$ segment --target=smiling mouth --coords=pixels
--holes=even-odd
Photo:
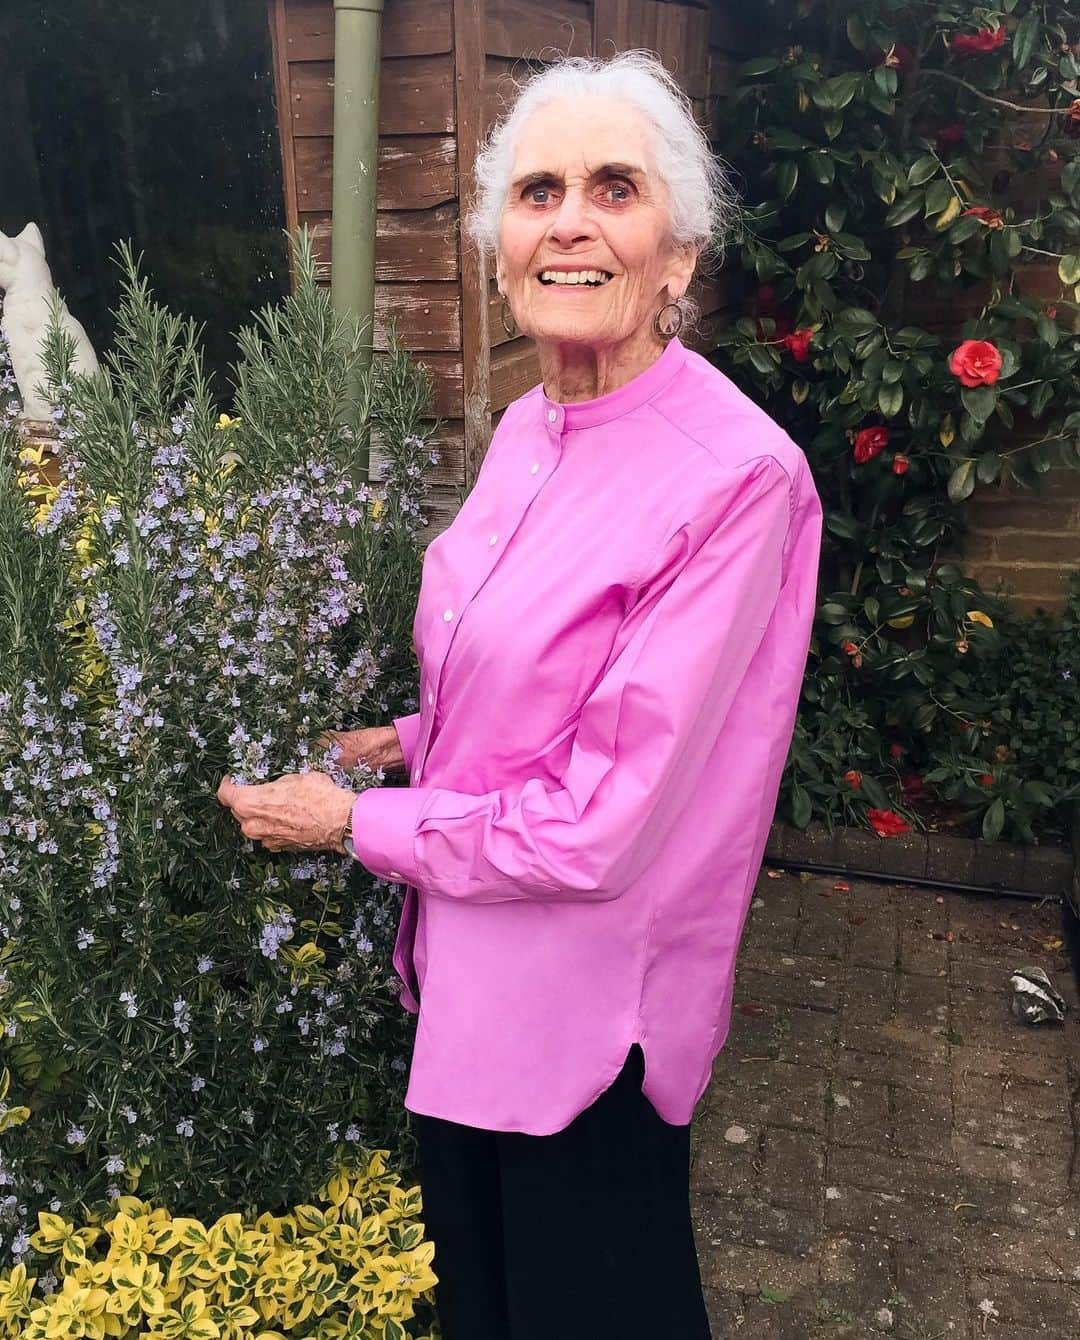
[[[542,284],[549,285],[590,287],[595,288],[607,283],[613,276],[610,272],[595,269],[572,271],[542,270],[537,277]]]

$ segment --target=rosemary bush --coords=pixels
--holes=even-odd
[[[363,767],[346,777],[318,743],[321,731],[382,722],[415,706],[409,631],[418,586],[423,464],[432,459],[426,378],[396,345],[359,379],[363,334],[337,319],[315,281],[310,245],[304,234],[296,242],[297,291],[241,332],[232,416],[219,413],[200,364],[198,329],[158,305],[129,250],[120,248],[124,279],[115,344],[92,379],[71,374],[65,337],[54,327],[46,351],[61,478],[45,497],[10,412],[0,428],[0,1041],[8,1091],[2,1095],[2,1259],[21,1261],[39,1211],[79,1216],[136,1190],[182,1214],[254,1213],[304,1201],[346,1155],[381,1144],[408,1168],[415,1152],[401,1100],[412,1019],[400,1009],[390,957],[401,892],[339,856],[272,854],[244,840],[214,795],[223,774],[250,781],[318,767],[357,790],[384,780]],[[376,485],[361,479],[359,447],[375,433],[388,464]]]

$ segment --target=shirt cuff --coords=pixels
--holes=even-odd
[[[412,762],[420,729],[420,721],[421,715],[419,711],[412,714],[392,719],[392,723],[398,736],[406,772],[411,771]]]
[[[421,806],[429,793],[425,788],[379,786],[368,788],[357,796],[352,809],[352,839],[356,858],[372,873],[382,879],[419,886],[419,872],[415,857],[415,837]]]

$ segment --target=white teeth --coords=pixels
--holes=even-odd
[[[611,276],[601,270],[561,271],[548,270],[540,273],[539,278],[543,281],[548,283],[577,285],[584,284],[604,284]]]

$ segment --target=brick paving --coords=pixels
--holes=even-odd
[[[1080,1000],[1065,948],[1054,949],[1066,921],[1062,906],[869,882],[836,890],[837,879],[762,871],[738,959],[732,1028],[693,1121],[691,1189],[697,1239],[714,1340],[869,1340],[884,1335],[910,1340],[1080,1340]],[[1044,966],[1069,1004],[1064,1026],[1024,1027],[1010,1015],[1009,973],[1017,966]]]

